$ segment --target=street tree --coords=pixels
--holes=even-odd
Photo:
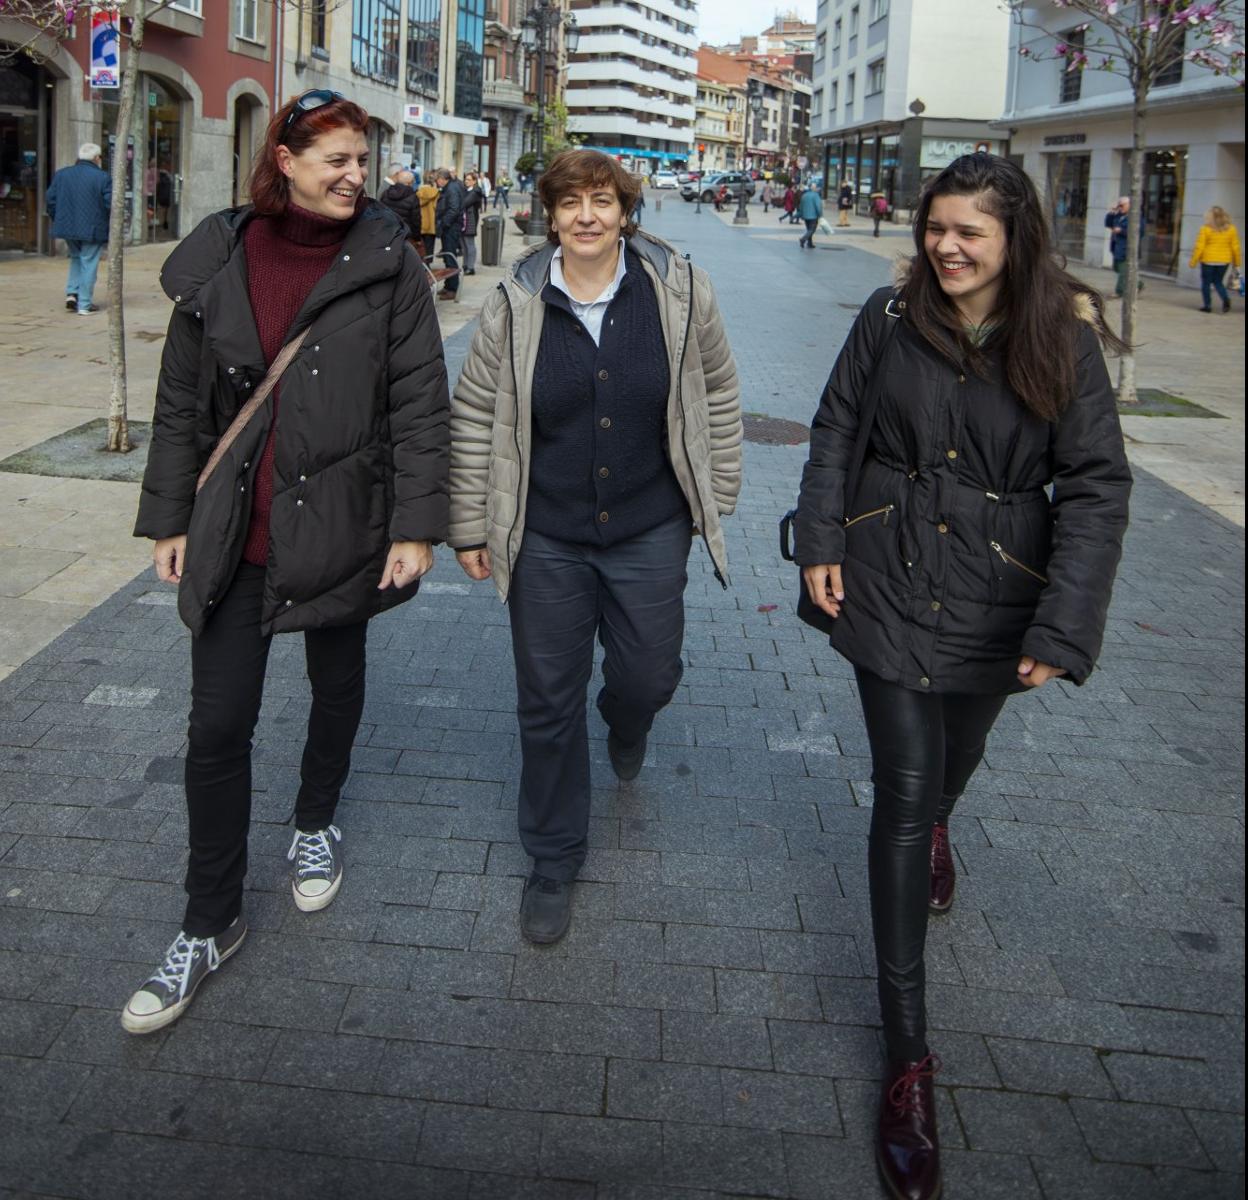
[[[1143,164],[1148,101],[1151,91],[1185,61],[1216,74],[1233,77],[1243,86],[1244,63],[1244,0],[1209,0],[1193,3],[1188,0],[1052,0],[1053,8],[1069,11],[1085,19],[1057,33],[1035,22],[1035,0],[1004,0],[1016,24],[1037,34],[1018,48],[1022,58],[1039,61],[1055,59],[1064,63],[1066,72],[1097,70],[1121,76],[1129,82],[1132,95],[1131,125],[1132,138],[1128,161],[1130,207],[1128,215],[1127,250],[1120,333],[1128,345],[1133,344],[1139,283],[1139,254],[1143,201]],[[1135,356],[1130,350],[1119,360],[1119,403],[1137,403]]]

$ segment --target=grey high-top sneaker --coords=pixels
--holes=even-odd
[[[325,908],[334,900],[342,881],[343,867],[341,851],[335,849],[335,842],[341,842],[342,836],[336,825],[329,825],[323,830],[308,832],[296,830],[287,858],[296,864],[292,873],[292,890],[295,903],[301,911],[310,912]]]
[[[129,1033],[142,1034],[153,1032],[176,1021],[190,1004],[196,990],[207,975],[216,969],[241,946],[248,928],[240,917],[217,937],[201,938],[189,937],[181,930],[167,950],[163,962],[143,986],[131,996],[121,1016],[122,1025]]]

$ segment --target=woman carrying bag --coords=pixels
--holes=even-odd
[[[485,206],[487,197],[481,185],[481,178],[475,172],[468,172],[465,177],[467,193],[464,202],[462,225],[464,275],[474,275],[477,259],[477,237],[479,220]]]
[[[158,381],[153,433],[135,533],[155,540],[154,557],[160,580],[179,584],[178,611],[191,630],[191,705],[185,775],[189,828],[188,900],[181,930],[152,976],[125,1005],[121,1023],[131,1033],[153,1032],[181,1016],[202,980],[240,947],[246,932],[242,907],[251,799],[251,741],[259,710],[272,634],[303,632],[312,699],[290,850],[292,899],[299,910],[316,911],[332,902],[343,880],[341,833],[332,822],[364,703],[366,629],[369,618],[410,598],[432,562],[432,544],[446,535],[449,422],[446,374],[427,276],[396,215],[366,197],[368,113],[335,92],[316,89],[281,107],[271,121],[250,182],[251,204],[207,217],[175,250],[162,268],[162,284],[174,303]]]
[[[1003,158],[978,154],[959,158],[928,184],[916,214],[910,275],[895,295],[885,289],[868,298],[837,360],[813,424],[795,528],[807,597],[831,623],[831,645],[854,665],[871,750],[874,796],[868,855],[871,906],[887,1061],[876,1135],[877,1160],[890,1196],[918,1200],[940,1194],[941,1178],[932,1078],[939,1065],[926,1040],[923,951],[929,910],[945,911],[953,900],[953,864],[946,826],[1007,697],[1061,676],[1082,685],[1097,659],[1127,518],[1130,475],[1102,347],[1123,347],[1102,323],[1100,298],[1060,267],[1052,251],[1045,214],[1026,174]]]

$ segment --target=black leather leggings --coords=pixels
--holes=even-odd
[[[871,906],[878,975],[878,991],[888,1056],[890,1060],[919,1060],[926,1052],[925,975],[923,955],[928,918],[930,841],[933,822],[947,818],[981,759],[986,739],[1007,697],[918,693],[859,669],[856,674],[872,755],[873,809],[868,851]]]

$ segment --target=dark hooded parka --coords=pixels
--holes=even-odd
[[[266,634],[355,623],[412,597],[417,587],[377,589],[393,541],[441,541],[448,521],[449,402],[441,339],[427,277],[396,216],[377,203],[369,203],[354,221],[332,265],[310,293],[284,340],[311,331],[280,382],[280,423],[275,445],[269,550],[262,606],[262,629]],[[254,213],[247,207],[220,212],[201,223],[171,254],[161,273],[162,287],[174,302],[157,388],[152,437],[135,534],[151,538],[189,535],[179,597],[179,614],[197,636],[233,577],[248,532],[253,476],[273,415],[271,396],[229,450],[197,498],[195,482],[216,442],[267,371],[249,298],[243,231]]]
[[[1052,424],[1029,412],[1004,380],[1002,357],[986,346],[986,377],[941,354],[921,336],[882,288],[863,307],[835,364],[813,423],[796,524],[796,560],[803,565],[842,564],[846,599],[832,629],[831,644],[853,663],[890,682],[932,693],[1003,694],[1021,689],[1015,674],[1021,654],[1063,669],[1074,683],[1084,683],[1098,656],[1127,520],[1131,479],[1111,385],[1095,328],[1098,317],[1090,301],[1082,297],[1071,319],[1078,321],[1076,391],[1066,411]],[[879,404],[854,496],[844,496],[846,475],[859,429],[859,412],[880,344],[889,341],[878,373]],[[883,338],[885,321],[899,320],[891,340]]]

